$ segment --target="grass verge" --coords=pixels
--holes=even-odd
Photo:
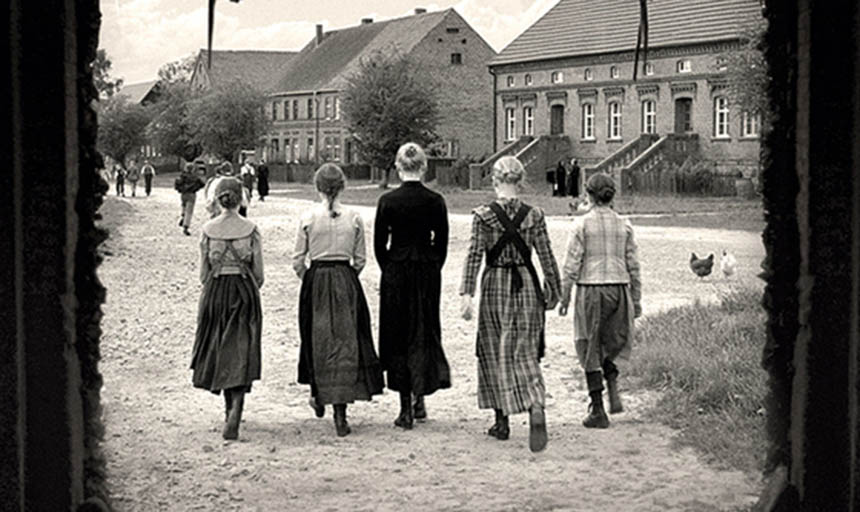
[[[680,430],[677,442],[701,451],[710,462],[722,467],[760,473],[764,459],[766,442],[763,408],[767,377],[759,364],[765,339],[765,314],[760,305],[761,291],[749,288],[739,288],[726,293],[719,304],[694,304],[676,308],[643,320],[637,328],[637,345],[626,373],[637,385],[662,391],[662,397],[648,417]]]

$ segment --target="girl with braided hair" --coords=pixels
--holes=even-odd
[[[315,172],[314,181],[321,203],[303,216],[300,222],[293,257],[293,268],[302,281],[299,306],[299,326],[301,341],[297,382],[311,386],[310,404],[318,417],[323,417],[325,405],[333,405],[336,434],[341,437],[351,433],[346,417],[347,404],[359,400],[371,400],[372,395],[382,393],[383,383],[382,370],[373,345],[369,309],[358,276],[366,263],[364,225],[359,213],[342,206],[337,198],[345,186],[345,174],[336,164],[326,163]]]

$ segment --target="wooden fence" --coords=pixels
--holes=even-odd
[[[628,171],[624,172],[625,188],[628,193],[642,195],[672,195],[701,196],[733,196],[737,194],[735,182],[738,178],[734,175],[718,175],[709,170],[700,170],[693,172],[684,172],[683,170],[659,168],[647,171]]]

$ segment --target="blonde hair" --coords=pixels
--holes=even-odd
[[[412,173],[424,172],[427,167],[427,156],[419,144],[409,142],[402,145],[398,150],[395,164],[399,172]]]
[[[519,184],[524,180],[525,174],[525,170],[521,162],[515,156],[504,156],[494,163],[492,177],[501,183],[514,184]]]

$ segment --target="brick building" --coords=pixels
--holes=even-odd
[[[318,24],[315,37],[304,47],[284,71],[272,90],[266,112],[274,121],[262,152],[270,161],[283,162],[332,160],[347,163],[355,163],[356,153],[340,110],[340,94],[346,85],[348,77],[358,69],[362,58],[376,51],[387,51],[395,47],[403,54],[411,57],[438,82],[440,121],[437,132],[442,141],[442,150],[452,157],[471,156],[479,157],[490,152],[492,144],[492,78],[487,71],[487,65],[497,54],[472,27],[453,9],[429,13],[417,8],[414,15],[378,22],[364,18],[359,25],[342,29],[326,31]]]
[[[758,166],[760,118],[733,109],[724,76],[726,64],[722,55],[740,47],[740,34],[744,26],[762,16],[759,0],[652,0],[648,1],[649,29],[648,61],[633,82],[633,63],[639,20],[639,3],[628,0],[560,0],[548,13],[506,47],[489,65],[495,80],[495,148],[499,150],[525,136],[555,135],[569,140],[569,153],[587,166],[611,172],[630,165],[655,142],[686,139],[704,160],[711,162],[718,173],[740,170],[752,175]]]

